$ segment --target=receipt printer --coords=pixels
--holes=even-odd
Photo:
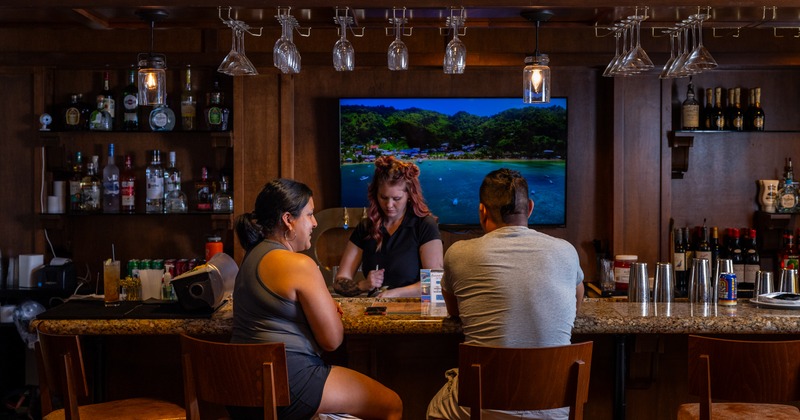
[[[66,290],[71,292],[75,290],[77,285],[76,277],[76,273],[74,265],[71,261],[64,259],[55,259],[49,264],[45,265],[36,271],[36,281],[35,285],[40,288]]]
[[[179,303],[184,310],[191,311],[214,311],[230,298],[238,270],[238,266],[232,258],[224,253],[217,253],[207,263],[199,266],[192,270],[174,278],[171,282],[177,296]]]

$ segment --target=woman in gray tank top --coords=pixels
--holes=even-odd
[[[308,419],[320,413],[346,413],[365,418],[402,419],[402,402],[396,393],[369,377],[347,368],[325,364],[320,356],[323,351],[333,351],[341,345],[343,336],[340,305],[331,297],[319,268],[311,258],[299,252],[311,248],[311,234],[316,225],[312,192],[306,185],[289,179],[276,179],[267,184],[258,195],[253,212],[240,215],[236,222],[236,230],[240,243],[247,252],[236,279],[233,296],[233,310],[234,326],[232,343],[284,342],[286,349],[291,401],[290,405],[279,409],[279,419]],[[263,418],[263,414],[243,407],[228,407],[232,418]]]

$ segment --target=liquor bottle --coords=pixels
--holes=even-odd
[[[165,197],[165,213],[186,213],[188,210],[188,197],[181,189],[180,183],[177,183],[169,193]]]
[[[66,106],[63,112],[63,121],[62,125],[64,130],[75,131],[84,130],[86,127],[86,120],[88,116],[86,113],[84,108],[79,101],[79,94],[72,94],[70,97],[70,101]]]
[[[702,226],[699,230],[700,232],[697,236],[698,239],[696,243],[695,250],[694,258],[699,259],[707,259],[711,265],[712,255],[711,249],[709,241],[709,230],[706,226]]]
[[[734,103],[732,109],[730,118],[731,122],[731,129],[735,131],[744,131],[744,115],[741,104],[741,88],[737,86],[734,90]]]
[[[681,108],[682,120],[682,128],[685,130],[697,130],[700,126],[700,104],[695,98],[694,88],[690,76],[690,80],[688,85],[686,98],[682,104]]]
[[[96,105],[97,103],[96,109],[91,112],[89,119],[89,130],[96,131],[111,131],[112,127],[112,119],[105,107],[103,95],[98,95]]]
[[[794,236],[791,230],[786,230],[783,236],[784,242],[783,247],[780,253],[780,268],[794,269],[798,269],[798,261],[800,258],[794,243]]]
[[[754,130],[752,125],[753,119],[752,115],[753,115],[754,106],[755,102],[754,97],[755,90],[751,88],[752,89],[748,89],[748,105],[744,113],[745,125],[745,129],[750,131]]]
[[[180,189],[181,179],[181,174],[180,170],[176,166],[176,151],[170,151],[168,155],[168,166],[164,170],[164,193],[165,199],[172,190],[176,189]]]
[[[787,158],[787,163],[784,175],[783,186],[778,191],[776,203],[777,212],[782,213],[795,213],[798,202],[798,192],[797,187],[793,182],[793,171],[791,158]]]
[[[107,164],[103,169],[103,182],[103,213],[119,213],[121,204],[120,199],[120,173],[119,168],[115,165],[114,150],[114,145],[112,142],[109,146],[109,151]]]
[[[757,233],[755,229],[749,229],[749,231],[744,252],[745,265],[744,272],[744,280],[739,280],[739,291],[743,296],[741,297],[752,297],[756,278],[756,273],[761,269],[760,264],[760,256],[757,247]]]
[[[716,97],[715,106],[713,110],[713,114],[714,116],[712,129],[717,130],[723,130],[726,128],[725,121],[725,117],[724,110],[722,102],[722,88],[718,86],[715,90]]]
[[[721,257],[721,247],[719,239],[719,232],[717,226],[713,226],[711,229],[711,237],[709,241],[709,245],[711,249],[711,267],[716,268],[718,259]]]
[[[181,128],[185,131],[192,131],[196,129],[196,98],[194,94],[191,79],[191,69],[188,64],[185,73],[185,81],[183,90],[181,94]]]
[[[682,232],[682,236],[684,243],[684,248],[686,255],[686,261],[687,267],[691,267],[693,263],[694,256],[693,245],[691,238],[691,233],[689,227],[684,227]]]
[[[712,130],[714,127],[714,89],[709,87],[706,91],[706,101],[704,110],[703,115],[703,129],[708,130]]]
[[[165,99],[164,104],[155,107],[150,113],[149,120],[149,124],[152,131],[173,131],[175,124],[175,114],[169,107]]]
[[[109,114],[110,118],[110,126],[112,130],[114,126],[116,102],[114,93],[110,90],[109,71],[106,70],[104,73],[103,90],[100,92],[103,97],[103,109]]]
[[[77,94],[78,105],[80,109],[82,121],[82,130],[89,130],[90,121],[90,116],[93,109],[84,99],[82,92]]]
[[[207,167],[203,166],[201,170],[201,179],[195,183],[195,195],[197,210],[200,211],[212,211],[212,204],[213,192],[208,177],[208,172]]]
[[[81,183],[83,176],[82,154],[80,151],[76,153],[75,160],[72,167],[72,174],[69,183],[69,208],[70,212],[78,212],[82,211],[81,204]]]
[[[212,207],[214,212],[221,213],[233,213],[233,198],[229,191],[229,187],[228,176],[222,175],[219,182],[219,190],[213,196],[213,200]]]
[[[727,130],[734,130],[734,120],[733,122],[734,115],[735,93],[735,88],[729,88],[727,91],[728,97],[727,104],[725,108],[725,121]],[[741,279],[737,279],[738,282]]]
[[[676,295],[682,297],[687,295],[688,290],[687,267],[685,244],[683,237],[683,228],[674,228],[674,248],[672,261],[675,275],[675,283]]]
[[[125,158],[124,170],[122,170],[120,179],[121,189],[121,208],[122,212],[130,214],[135,213],[136,195],[136,188],[137,178],[132,163],[132,157],[128,154]]]
[[[229,126],[230,114],[230,110],[224,106],[224,96],[219,87],[219,81],[215,80],[212,90],[207,95],[206,108],[204,114],[206,125],[210,131],[227,131]]]
[[[162,213],[164,210],[164,181],[163,168],[160,159],[160,150],[153,150],[151,153],[151,160],[145,171],[146,181],[146,204],[145,213]]]
[[[739,283],[744,277],[744,256],[740,241],[740,230],[732,227],[731,232],[730,247],[728,251],[728,257],[732,260],[734,273]]]
[[[87,171],[81,181],[81,211],[89,213],[95,213],[100,212],[102,208],[101,197],[101,181],[97,174],[97,168],[99,164],[99,157],[95,154],[92,158],[92,161],[87,163]]]
[[[765,115],[763,110],[761,106],[761,88],[757,86],[754,90],[754,104],[751,119],[752,123],[751,124],[753,131],[764,131],[765,121]]]
[[[138,90],[136,84],[136,69],[130,69],[128,73],[128,84],[123,90],[122,95],[124,111],[121,127],[123,131],[139,131],[138,108]]]

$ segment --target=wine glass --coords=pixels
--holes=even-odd
[[[694,70],[698,72],[705,70],[716,68],[718,64],[705,47],[702,42],[702,23],[709,18],[709,14],[703,14],[699,13],[690,17],[695,23],[694,27],[697,29],[697,43],[686,62],[685,66],[690,69]]]
[[[601,76],[608,77],[612,77],[616,75],[616,70],[615,66],[620,56],[619,46],[619,42],[622,35],[622,28],[618,27],[614,28],[615,46],[615,54],[613,58],[609,62],[607,66]]]
[[[281,70],[284,74],[299,73],[300,69],[300,56],[293,41],[293,30],[296,25],[296,21],[292,16],[286,15],[279,15],[277,16],[282,28],[282,35],[276,42],[273,49],[273,62],[275,67]]]
[[[354,50],[352,44],[346,37],[349,17],[345,16],[346,17],[338,17],[338,22],[340,25],[340,39],[335,44],[333,48],[333,65],[336,71],[352,71],[354,68]]]
[[[671,76],[676,78],[685,77],[694,74],[693,70],[687,68],[685,64],[689,57],[688,40],[688,31],[689,25],[682,22],[675,25],[680,28],[680,32],[678,34],[678,40],[679,50],[682,49],[682,51],[676,58],[668,72]]]
[[[237,43],[236,34],[235,28],[232,32],[232,44],[230,52],[224,57],[222,61],[217,70],[217,71],[222,73],[227,74],[229,68],[235,64],[238,59],[239,52],[237,50]]]
[[[408,50],[406,44],[401,40],[402,28],[402,21],[397,20],[396,18],[394,28],[395,38],[387,50],[387,63],[389,70],[393,71],[408,70]]]

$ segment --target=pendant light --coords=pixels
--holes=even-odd
[[[552,17],[553,13],[549,11],[539,11],[523,12],[521,16],[536,23],[535,48],[533,55],[525,57],[525,66],[523,72],[523,103],[550,103],[550,78],[549,57],[545,54],[540,54],[538,46],[538,38],[540,23],[548,21]]]
[[[154,26],[156,21],[160,21],[169,15],[164,9],[142,9],[135,12],[139,17],[150,23],[150,49],[149,53],[142,53],[138,54],[138,100],[140,106],[156,106],[163,105],[166,101],[166,55],[153,53]]]

